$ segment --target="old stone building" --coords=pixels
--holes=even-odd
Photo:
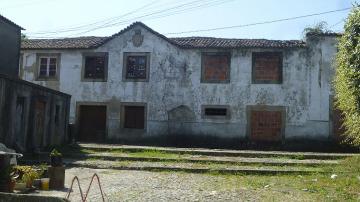
[[[26,81],[18,78],[21,30],[22,28],[4,17],[0,15],[0,143],[4,143],[8,147],[21,151],[29,151],[38,150],[51,145],[59,145],[65,143],[68,139],[68,121],[71,96],[67,94]]]
[[[298,40],[232,39],[201,37],[167,38],[141,23],[137,22],[109,37],[85,37],[58,39],[41,39],[27,40],[22,43],[23,62],[20,71],[21,78],[34,83],[65,92],[72,95],[70,114],[70,121],[76,124],[78,134],[77,139],[81,141],[126,140],[165,139],[171,137],[194,137],[230,139],[273,142],[302,139],[328,140],[334,138],[332,114],[332,95],[331,84],[333,73],[332,62],[336,49],[336,34],[308,35],[306,41]]]

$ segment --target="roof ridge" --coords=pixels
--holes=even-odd
[[[197,36],[189,37],[177,37],[169,38],[155,31],[143,23],[141,22],[134,22],[118,32],[110,36],[82,36],[69,38],[47,39],[42,40],[40,39],[31,39],[24,41],[22,49],[88,49],[100,47],[109,41],[130,30],[135,26],[139,26],[151,33],[165,40],[169,43],[180,48],[250,48],[282,48],[305,47],[306,43],[302,40],[283,40],[261,39],[247,39],[229,38],[207,37],[201,37]]]

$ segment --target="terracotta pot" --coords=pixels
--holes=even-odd
[[[27,181],[26,184],[26,188],[31,188],[32,186],[32,181]]]

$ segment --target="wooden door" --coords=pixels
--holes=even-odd
[[[88,142],[101,142],[105,139],[106,131],[106,106],[96,106],[82,105],[79,110],[80,114],[79,127],[79,134],[78,139],[79,141]]]
[[[250,117],[251,124],[250,128],[251,132],[251,140],[258,141],[268,141],[272,142],[281,141],[282,137],[282,115],[281,111],[257,111],[253,110],[255,111],[251,111],[251,119]]]
[[[43,145],[45,129],[45,117],[46,103],[42,101],[36,101],[35,104],[35,146],[38,147],[42,147]]]

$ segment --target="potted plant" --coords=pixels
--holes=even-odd
[[[52,167],[58,167],[62,166],[62,154],[55,149],[53,149],[50,154],[50,163]]]
[[[26,188],[32,188],[33,182],[36,179],[40,177],[40,174],[34,169],[30,166],[16,166],[16,168],[15,168],[19,174],[20,183],[24,183],[26,184]]]

